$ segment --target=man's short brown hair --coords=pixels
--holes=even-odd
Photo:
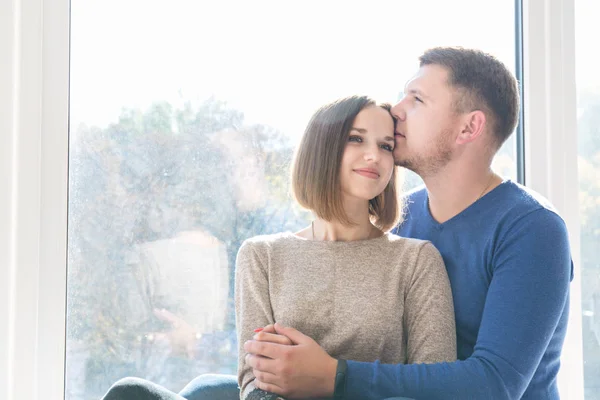
[[[460,113],[481,110],[486,114],[490,130],[495,137],[496,151],[507,140],[514,130],[518,121],[519,105],[519,93],[516,79],[504,64],[494,57],[479,50],[456,47],[438,47],[427,50],[419,59],[421,67],[428,65],[438,65],[444,67],[449,73],[449,85],[457,89],[455,105],[456,111]]]
[[[365,108],[378,105],[367,96],[351,96],[326,105],[318,109],[309,122],[295,154],[292,170],[292,192],[300,205],[311,210],[320,218],[327,221],[333,220],[350,225],[350,221],[344,210],[340,179],[340,166],[351,128],[357,115]],[[400,213],[396,189],[396,168],[394,167],[392,178],[382,193],[369,201],[369,210],[373,224],[385,231],[395,226],[398,221]],[[392,106],[382,103],[381,107],[389,111]]]

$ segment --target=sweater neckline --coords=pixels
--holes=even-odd
[[[389,241],[390,235],[392,235],[392,232],[387,232],[382,235],[375,238],[346,241],[315,240],[305,238],[301,237],[290,231],[287,231],[282,233],[283,236],[302,242],[311,243],[315,245],[326,246],[357,246],[367,244],[375,244],[381,242]]]

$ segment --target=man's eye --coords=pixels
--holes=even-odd
[[[420,103],[423,103],[422,99],[420,97],[416,96],[414,96],[415,100]]]

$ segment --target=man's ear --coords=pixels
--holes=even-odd
[[[455,141],[459,144],[465,144],[471,142],[479,137],[484,131],[486,124],[486,116],[483,111],[479,110],[475,110],[467,114],[463,117],[463,128]]]

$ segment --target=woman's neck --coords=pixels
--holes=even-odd
[[[343,201],[344,210],[348,219],[351,224],[345,224],[341,221],[335,220],[328,221],[317,217],[308,227],[296,233],[296,235],[310,240],[327,241],[353,241],[370,239],[382,236],[383,232],[371,223],[369,211],[369,202],[364,200],[351,197],[345,197]]]
[[[346,225],[338,221],[327,221],[317,218],[311,225],[308,238],[313,240],[328,241],[350,241],[365,240],[375,238],[380,236],[384,233],[372,224],[369,219],[361,222],[353,221],[354,225]]]

